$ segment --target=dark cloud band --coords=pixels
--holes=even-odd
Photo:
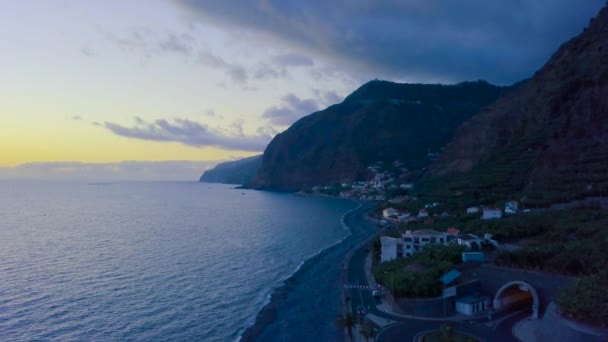
[[[445,0],[354,0],[341,2],[320,0],[302,1],[256,1],[174,0],[191,12],[219,25],[260,32],[301,48],[334,60],[338,64],[349,65],[352,72],[364,69],[381,77],[422,81],[435,80],[455,82],[470,79],[486,79],[494,83],[511,83],[530,76],[561,43],[580,32],[590,19],[604,5],[604,0],[573,1],[569,0],[534,0],[500,1],[474,0],[467,1]],[[282,63],[308,63],[304,60],[285,58]]]

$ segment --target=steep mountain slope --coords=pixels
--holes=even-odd
[[[249,182],[254,178],[261,163],[261,155],[260,155],[233,161],[221,163],[212,169],[205,171],[199,180],[200,182],[234,184],[244,184]]]
[[[438,85],[400,84],[383,81],[372,81],[362,86],[341,103],[300,119],[284,132],[276,136],[266,148],[258,175],[249,185],[254,188],[281,190],[300,190],[319,184],[350,182],[365,176],[367,166],[376,161],[388,161],[401,160],[411,169],[422,168],[430,162],[429,153],[438,153],[452,137],[454,129],[465,120],[496,99],[503,89],[484,82],[467,82],[450,86]]]
[[[492,105],[462,125],[445,151],[430,167],[429,175],[436,178],[429,181],[456,196],[486,201],[517,197],[532,205],[542,205],[579,198],[608,194],[608,9],[604,8],[600,13],[580,35],[564,44],[540,70],[530,79],[522,82]]]

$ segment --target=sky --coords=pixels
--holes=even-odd
[[[510,84],[532,75],[563,42],[579,33],[604,4],[604,0],[568,1],[515,0],[511,1],[402,0],[298,1],[111,0],[99,1],[55,0],[1,1],[0,7],[0,178],[34,178],[112,180],[193,180],[218,162],[262,153],[269,140],[299,118],[338,102],[365,82],[377,78],[399,82],[446,83],[483,79],[496,84]]]

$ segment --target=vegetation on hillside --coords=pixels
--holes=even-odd
[[[302,118],[282,133],[276,136],[265,150],[261,167],[256,178],[250,185],[255,188],[290,190],[306,190],[313,186],[346,183],[364,179],[368,173],[367,166],[382,161],[390,163],[402,159],[410,170],[420,169],[430,163],[434,157],[450,141],[457,126],[495,100],[504,89],[484,82],[468,82],[454,85],[400,84],[384,81],[372,81],[362,86],[342,102]]]
[[[470,336],[464,335],[459,333],[454,330],[453,326],[447,324],[443,324],[440,329],[424,335],[422,341],[425,342],[475,342],[479,340]]]
[[[400,258],[390,262],[378,263],[379,243],[376,243],[374,248],[375,252],[375,265],[373,271],[374,277],[378,283],[382,284],[386,288],[391,290],[396,297],[436,297],[441,294],[442,288],[439,282],[439,278],[452,269],[455,264],[461,263],[461,254],[465,249],[457,245],[451,245],[447,246],[439,245],[426,246],[422,251],[407,258]]]
[[[597,324],[608,327],[608,270],[602,270],[599,273],[582,277],[569,287],[561,292],[556,301],[560,306],[563,313],[568,317]]]

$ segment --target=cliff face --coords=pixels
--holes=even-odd
[[[447,86],[439,85],[399,84],[383,81],[372,81],[362,86],[341,103],[300,119],[284,132],[276,136],[265,150],[257,177],[248,185],[254,188],[280,190],[300,190],[319,184],[329,184],[355,181],[365,175],[367,166],[376,161],[402,161],[411,169],[420,169],[430,162],[428,154],[439,152],[452,137],[454,129],[465,120],[496,99],[503,89],[484,82],[469,82]]]
[[[462,125],[445,151],[430,168],[429,175],[435,177],[450,175],[450,187],[456,192],[473,192],[502,191],[503,195],[517,194],[541,203],[595,195],[608,190],[608,61],[608,9],[604,8],[584,32],[561,46],[551,58],[532,78],[521,83],[505,94],[495,103]]]
[[[198,181],[202,182],[214,183],[237,184],[241,185],[251,181],[256,174],[261,163],[261,155],[251,157],[229,162],[221,163],[216,166],[212,169],[205,171]]]

